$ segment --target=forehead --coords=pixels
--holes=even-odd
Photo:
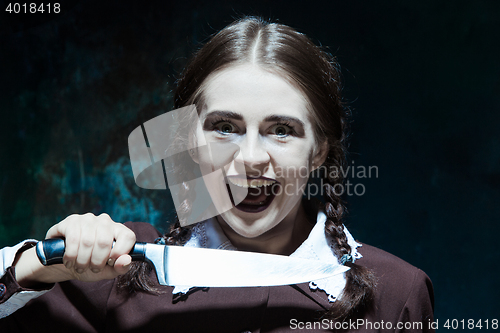
[[[214,110],[238,112],[247,120],[258,119],[272,115],[284,115],[297,117],[304,122],[309,121],[308,101],[302,91],[280,75],[262,69],[259,65],[246,64],[227,68],[208,78],[204,90],[204,107],[201,116]]]

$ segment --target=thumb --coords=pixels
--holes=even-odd
[[[132,259],[130,255],[126,254],[124,254],[117,258],[114,264],[114,270],[120,275],[124,274],[128,272],[131,266]]]

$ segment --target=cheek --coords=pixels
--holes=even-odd
[[[219,169],[227,169],[232,162],[233,162],[239,151],[239,146],[235,144],[231,143],[214,143],[212,142],[207,145],[198,148],[199,152],[199,160],[200,168],[205,175],[208,172],[212,172]]]
[[[275,169],[278,177],[289,179],[297,178],[299,180],[305,178],[307,182],[312,165],[312,151],[307,147],[300,147],[300,149],[289,150],[281,152],[275,155]]]

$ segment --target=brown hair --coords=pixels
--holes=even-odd
[[[253,62],[267,69],[278,73],[298,86],[308,99],[317,143],[328,142],[329,151],[324,166],[328,170],[332,168],[340,169],[346,165],[346,140],[349,110],[344,104],[341,97],[341,87],[339,66],[331,55],[323,51],[306,36],[283,24],[271,23],[255,17],[246,17],[231,24],[212,37],[193,57],[178,81],[175,94],[174,105],[176,109],[194,103],[200,109],[203,92],[203,84],[208,76],[232,65]],[[332,318],[343,319],[360,312],[372,301],[375,279],[371,271],[357,264],[349,262],[345,264],[351,268],[346,274],[347,282],[342,295],[333,305],[327,315]],[[342,184],[344,180],[341,173],[333,176],[328,171],[323,175],[325,186],[325,203],[324,208],[327,218],[324,231],[335,241],[334,251],[339,260],[343,255],[352,253],[347,241],[342,222],[345,210],[344,204],[334,190],[335,185]],[[123,277],[131,289],[154,291],[154,287],[144,281],[147,273],[144,265],[139,264]],[[189,236],[189,228],[181,227],[178,219],[169,232],[162,237],[166,244],[182,245]],[[185,205],[189,211],[189,200],[185,199]],[[139,273],[143,278],[136,278]],[[130,284],[133,275],[135,280]]]

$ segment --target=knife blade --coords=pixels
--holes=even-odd
[[[349,270],[346,266],[330,264],[321,261],[261,253],[174,246],[137,242],[129,254],[133,261],[143,261],[151,263],[155,268],[160,285],[179,286],[218,287],[243,287],[270,286],[294,284],[313,281],[333,276]],[[40,262],[44,265],[62,264],[65,246],[63,239],[48,239],[37,243],[36,252]]]

